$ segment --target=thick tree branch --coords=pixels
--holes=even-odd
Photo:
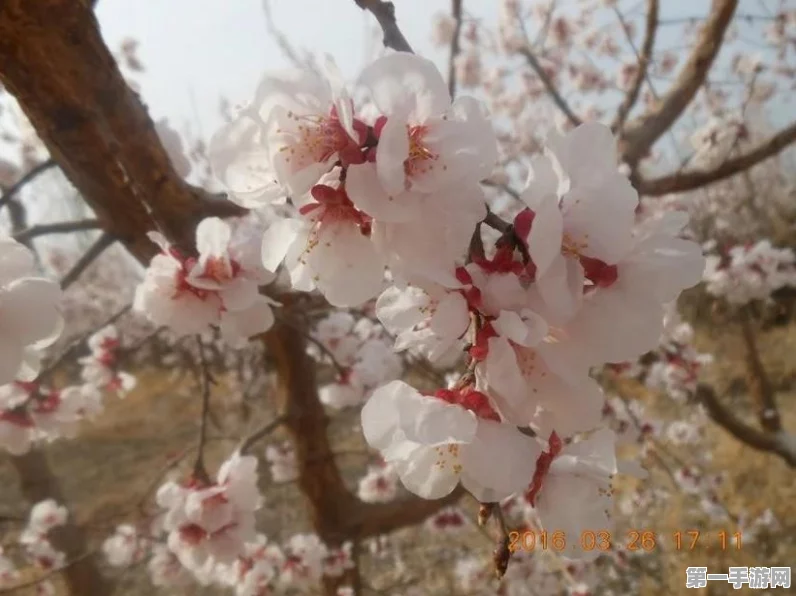
[[[383,42],[384,46],[398,51],[414,53],[412,48],[400,30],[397,23],[395,12],[395,7],[393,3],[385,0],[354,0],[359,7],[372,13],[377,20],[383,32]]]
[[[192,249],[194,230],[199,220],[210,215],[227,216],[241,214],[242,210],[231,203],[212,199],[202,190],[190,186],[175,173],[154,129],[154,125],[135,93],[127,86],[111,54],[103,42],[95,16],[87,4],[70,0],[4,0],[0,5],[0,81],[18,101],[52,156],[97,215],[102,225],[140,259],[146,260],[155,254],[156,248],[141,231],[159,228],[180,248]]]
[[[617,112],[611,128],[615,133],[621,130],[630,112],[638,99],[641,87],[647,75],[653,52],[658,24],[659,4],[658,0],[647,0],[647,14],[645,28],[645,35],[640,53],[636,48],[628,32],[628,40],[637,58],[637,71],[629,89]],[[623,16],[618,7],[614,7],[621,24],[627,33],[627,27]]]
[[[712,64],[722,45],[723,40],[739,0],[713,0],[710,14],[701,31],[694,48],[672,87],[656,105],[644,114],[627,124],[620,140],[620,152],[624,161],[633,167],[645,156],[654,144],[674,123],[688,106],[704,83]]]
[[[528,63],[535,72],[545,87],[552,100],[562,112],[573,126],[577,126],[581,124],[581,119],[574,113],[569,105],[558,90],[555,84],[536,57],[529,45],[528,47],[519,48],[518,52],[523,55]]]
[[[796,121],[790,125],[745,154],[729,159],[713,169],[704,169],[681,172],[653,179],[647,179],[639,178],[633,182],[640,194],[651,196],[659,196],[672,193],[690,191],[722,180],[744,171],[769,158],[775,156],[788,146],[796,142]]]
[[[298,484],[309,503],[311,517],[315,530],[324,541],[333,544],[339,544],[348,538],[344,530],[356,500],[345,486],[339,470],[336,465],[327,432],[329,420],[319,399],[314,361],[306,351],[306,334],[297,332],[295,328],[301,325],[300,321],[295,320],[289,325],[279,320],[265,335],[266,346],[274,361],[278,377],[276,396],[278,409],[284,417],[284,426],[294,446],[299,469]]]
[[[791,467],[796,468],[796,437],[781,431],[773,434],[764,432],[747,424],[735,416],[721,401],[712,387],[704,384],[699,384],[695,392],[696,399],[703,404],[712,419],[741,442],[759,451],[777,454]]]

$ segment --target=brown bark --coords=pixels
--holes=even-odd
[[[85,556],[89,551],[89,544],[85,531],[70,519],[68,523],[50,532],[50,537],[54,547],[66,554],[66,566],[62,574],[71,594],[77,596],[90,595],[104,596],[111,593],[111,583],[102,575],[93,558]],[[26,454],[12,457],[11,461],[19,478],[21,492],[28,502],[35,503],[48,499],[55,499],[60,505],[65,502],[57,480],[52,473],[49,463],[44,453],[39,450],[32,450]]]
[[[193,234],[198,221],[209,215],[231,215],[243,212],[230,202],[215,200],[202,191],[187,184],[176,175],[154,129],[154,125],[135,93],[127,86],[111,54],[103,42],[96,19],[88,5],[70,0],[4,0],[0,5],[0,82],[15,96],[53,157],[96,214],[102,225],[140,259],[149,259],[157,250],[142,232],[156,229],[156,225],[183,250],[193,246]]]
[[[630,165],[633,169],[648,152],[654,144],[675,122],[688,106],[704,83],[712,64],[722,45],[724,36],[738,4],[738,0],[713,0],[710,14],[701,31],[694,48],[672,87],[654,107],[636,119],[628,123],[620,140],[620,149],[622,160]]]
[[[216,200],[200,189],[191,187],[176,175],[144,106],[125,82],[104,42],[88,3],[71,0],[0,0],[0,81],[17,99],[58,165],[96,213],[100,225],[144,263],[157,251],[145,234],[157,228],[186,253],[194,252],[194,230],[203,217],[239,215],[244,211],[229,202]],[[278,395],[285,425],[294,442],[300,469],[299,485],[307,498],[316,533],[330,544],[377,535],[419,522],[460,496],[433,502],[416,499],[382,505],[364,505],[346,488],[333,456],[327,433],[328,420],[318,397],[314,362],[306,353],[305,337],[291,325],[279,321],[264,339],[278,367]],[[41,498],[58,496],[56,479],[43,458],[18,467],[24,485],[47,487]],[[394,10],[389,2],[358,2],[381,20],[394,20]],[[75,594],[103,594],[97,589],[80,589]],[[401,36],[396,43],[410,49]]]
[[[347,517],[353,505],[354,497],[346,488],[335,462],[327,431],[329,420],[318,397],[314,360],[306,353],[306,340],[295,329],[301,323],[293,322],[289,325],[278,321],[265,337],[266,345],[274,361],[278,377],[277,398],[278,406],[285,420],[284,425],[294,444],[299,468],[298,485],[309,502],[311,519],[318,535],[326,542],[338,544],[347,538],[343,530]]]
[[[633,182],[640,194],[650,196],[659,196],[672,193],[689,191],[706,186],[725,179],[747,170],[761,162],[777,155],[784,149],[796,141],[796,121],[744,154],[728,159],[715,168],[694,170],[680,172],[654,179],[638,179]]]

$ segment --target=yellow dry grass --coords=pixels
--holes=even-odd
[[[648,519],[621,518],[613,542],[627,544],[627,532],[635,529],[656,532],[656,546],[622,572],[640,577],[644,596],[679,596],[683,594],[747,594],[753,590],[734,590],[726,584],[710,584],[707,590],[685,590],[685,571],[687,566],[706,566],[710,572],[725,572],[729,566],[793,566],[796,561],[796,484],[794,471],[774,455],[759,453],[733,439],[723,429],[710,425],[700,449],[712,452],[711,472],[726,472],[727,479],[718,491],[724,505],[733,513],[745,511],[754,516],[770,507],[782,525],[776,532],[761,534],[755,544],[742,540],[742,549],[721,548],[719,532],[736,533],[734,524],[712,522],[695,503],[694,497],[677,492],[667,472],[648,459],[651,477],[643,482],[675,491]],[[62,440],[47,447],[48,455],[58,473],[73,516],[90,529],[95,545],[119,522],[137,519],[144,510],[137,506],[149,494],[175,455],[185,454],[180,470],[190,468],[198,423],[200,395],[191,373],[177,379],[172,372],[154,369],[139,371],[139,385],[124,401],[108,397],[106,411],[74,440]],[[394,557],[365,556],[363,572],[376,594],[402,594],[401,585],[423,586],[425,594],[439,596],[459,594],[450,576],[455,560],[478,553],[488,560],[494,543],[474,526],[454,537],[436,535],[420,527],[399,532],[391,539],[403,552],[400,564]],[[698,329],[697,346],[715,355],[715,362],[705,375],[746,418],[755,423],[744,394],[742,349],[738,332],[731,326]],[[796,394],[792,387],[796,372],[796,327],[789,325],[760,333],[760,351],[776,388],[785,426],[796,431]],[[273,416],[267,400],[242,424],[242,410],[223,383],[213,391],[212,408],[217,426],[211,426],[208,459],[212,470],[235,445],[242,425],[252,426]],[[309,528],[296,486],[273,484],[264,471],[260,483],[268,501],[260,516],[262,530],[276,541]],[[367,461],[355,414],[347,413],[335,419],[331,431],[346,480],[353,486]],[[219,594],[223,591],[196,588],[158,591],[149,585],[141,568],[123,573],[116,596],[138,596],[146,594]],[[11,467],[0,458],[0,511],[24,515],[28,510],[21,501]],[[667,418],[678,415],[671,401],[635,387],[632,398],[645,400],[647,407]],[[701,535],[696,548],[690,551],[687,539],[679,550],[674,544],[673,533],[699,529]],[[670,449],[674,456],[687,462],[695,456],[693,448]],[[616,486],[619,497],[638,481],[624,479]],[[471,519],[475,519],[476,504],[468,500],[462,505]],[[401,580],[395,572],[402,564],[409,570]],[[7,530],[6,544],[14,535]]]

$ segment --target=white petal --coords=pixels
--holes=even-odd
[[[564,224],[564,220],[560,210],[558,200],[555,195],[545,195],[535,205],[535,216],[527,239],[530,256],[536,268],[537,277],[544,275],[554,259],[561,255]]]
[[[430,321],[430,326],[433,331],[441,337],[448,338],[457,338],[462,336],[466,331],[470,323],[470,315],[467,303],[464,297],[459,292],[449,292],[445,296],[439,303]]]
[[[539,444],[533,439],[522,434],[512,425],[486,420],[479,420],[477,433],[473,443],[462,447],[462,483],[480,502],[499,501],[517,492],[523,491],[530,484],[536,465],[536,461],[541,452]]]
[[[280,218],[270,225],[263,235],[262,246],[262,260],[264,268],[270,271],[275,271],[283,260],[298,236],[300,231],[304,226],[303,222],[294,219],[286,218]]]
[[[409,53],[397,52],[378,59],[364,69],[358,82],[369,89],[375,103],[381,112],[389,117],[398,110],[408,105],[413,107],[413,116],[420,124],[430,116],[443,114],[450,106],[450,99],[445,81],[433,62]]]
[[[404,180],[403,164],[401,162],[399,191],[394,196],[387,192],[380,182],[375,166],[370,163],[348,166],[346,182],[346,191],[349,197],[356,207],[377,220],[388,222],[407,222],[422,216],[421,212],[423,197],[416,193],[405,192],[403,188]]]
[[[206,255],[219,257],[227,254],[227,251],[231,237],[231,230],[228,224],[219,218],[215,217],[210,217],[201,221],[196,230],[196,237],[197,249],[202,256]]]
[[[376,168],[378,179],[388,196],[394,196],[405,191],[406,177],[404,163],[409,155],[409,140],[405,121],[399,114],[388,119],[382,130],[376,152]]]

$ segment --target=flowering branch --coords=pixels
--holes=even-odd
[[[647,153],[654,144],[673,124],[688,106],[704,83],[715,58],[720,49],[738,3],[738,0],[713,0],[710,14],[702,29],[694,48],[672,87],[662,99],[648,111],[631,122],[626,126],[620,141],[620,152],[624,161],[634,167]]]
[[[14,235],[15,240],[23,243],[26,241],[43,235],[69,233],[79,231],[93,230],[102,227],[97,219],[84,219],[81,220],[35,225],[20,232]]]
[[[648,5],[645,29],[645,34],[640,54],[633,41],[632,37],[628,34],[628,40],[637,58],[637,71],[629,89],[623,101],[619,107],[611,127],[614,132],[620,131],[637,100],[643,83],[647,76],[649,65],[652,60],[652,56],[658,24],[659,0],[648,0]],[[628,33],[627,25],[618,7],[614,6],[615,11],[625,32]]]
[[[778,455],[792,468],[796,468],[796,438],[782,431],[775,434],[769,434],[746,424],[738,418],[723,405],[712,387],[704,384],[699,384],[696,389],[695,395],[698,401],[704,405],[711,418],[736,438],[747,445],[759,451],[774,453]]]
[[[393,3],[383,0],[354,0],[361,9],[370,11],[377,20],[383,32],[383,42],[384,46],[398,51],[414,53],[412,48],[400,30],[398,26],[395,14],[395,7]]]
[[[776,155],[788,146],[796,141],[796,121],[787,127],[746,153],[725,161],[715,169],[703,169],[677,173],[653,179],[639,179],[635,181],[635,185],[641,194],[649,196],[660,196],[672,193],[683,192],[696,189],[722,180],[748,169],[765,160]]]

